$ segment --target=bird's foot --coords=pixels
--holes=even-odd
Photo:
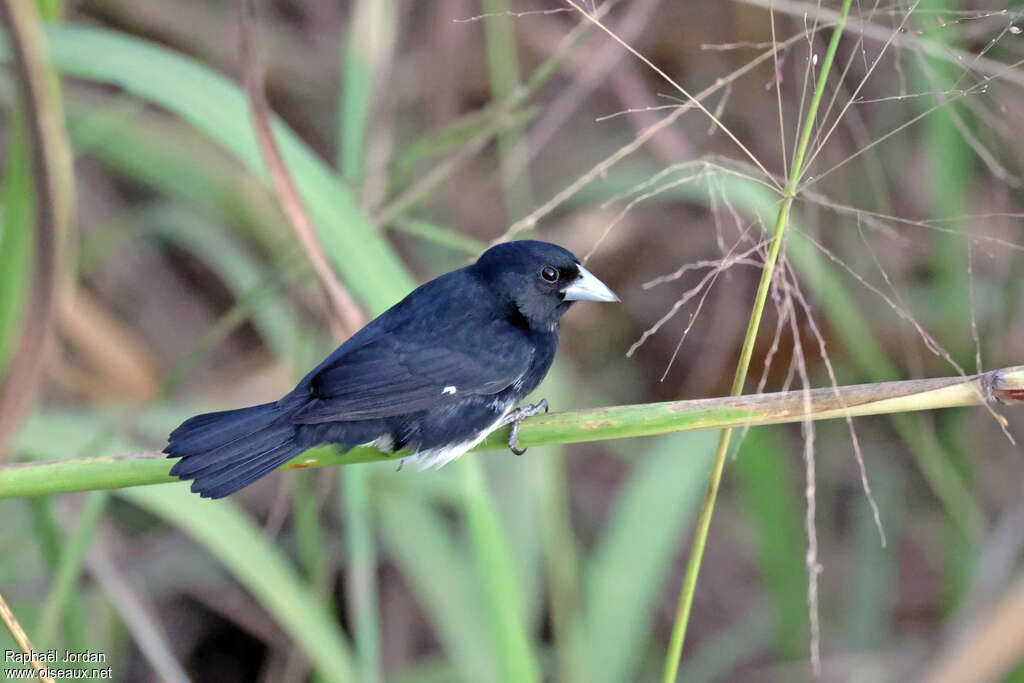
[[[519,432],[521,428],[521,424],[523,419],[534,416],[541,413],[547,413],[549,408],[546,399],[542,399],[536,404],[532,404],[515,410],[506,417],[505,424],[512,424],[508,444],[511,451],[519,457],[526,452],[526,448],[520,449],[518,439]]]

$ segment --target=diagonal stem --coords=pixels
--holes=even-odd
[[[34,198],[34,251],[29,298],[24,303],[17,344],[5,368],[0,371],[0,462],[5,458],[5,445],[21,424],[33,402],[41,379],[47,349],[52,341],[57,302],[62,282],[62,267],[73,260],[68,258],[68,234],[72,228],[75,203],[71,148],[68,140],[58,82],[47,56],[47,46],[35,4],[4,0],[0,2],[0,26],[5,29],[14,58],[15,74],[20,90],[31,151]]]
[[[767,258],[762,272],[731,390],[733,396],[742,394],[760,323],[785,234],[790,212],[801,173],[810,138],[831,67],[847,20],[852,0],[844,0],[837,23],[831,38],[802,127],[801,133],[793,158],[783,200],[778,213]],[[676,678],[703,555],[732,432],[730,427],[721,432],[704,500],[699,517],[688,563],[683,582],[665,664],[663,683],[673,683]]]
[[[272,114],[263,89],[263,72],[256,55],[254,32],[255,0],[239,0],[239,22],[241,38],[241,55],[244,84],[249,100],[255,134],[272,183],[282,208],[303,248],[307,253],[330,303],[329,310],[335,334],[341,339],[360,329],[367,320],[358,305],[330,267],[309,213],[275,139],[272,126]]]
[[[40,680],[50,683],[54,683],[54,679],[46,675],[46,667],[39,659],[38,652],[31,642],[27,634],[2,596],[0,594],[0,620],[6,627],[24,655],[24,659],[28,661]],[[8,650],[7,662],[11,660],[11,651]]]

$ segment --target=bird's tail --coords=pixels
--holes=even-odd
[[[303,450],[296,442],[296,426],[291,423],[289,411],[274,402],[246,408],[198,415],[187,420],[170,434],[168,446],[163,451],[170,457],[180,458],[172,467],[170,473],[182,479],[193,479],[191,490],[204,497],[221,498],[247,486],[297,455]]]

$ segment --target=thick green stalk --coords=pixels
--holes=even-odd
[[[1008,404],[1024,402],[1024,366],[1015,366],[968,377],[954,377],[820,388],[809,391],[810,412],[804,412],[804,392],[800,391],[622,406],[542,415],[524,420],[519,439],[523,447],[560,443],[575,443],[691,431],[831,419],[981,405],[990,400]],[[0,499],[90,490],[109,489],[177,481],[169,475],[171,461],[159,453],[148,452],[124,457],[92,457],[49,462],[10,464],[0,467]],[[284,466],[285,470],[392,460],[396,459],[373,448],[357,448],[343,454],[325,447],[311,450]],[[474,451],[507,449],[508,427],[493,432]]]
[[[806,113],[773,233],[768,256],[763,268],[730,394],[736,396],[742,393],[750,363],[756,338],[781,246],[785,236],[789,215],[801,175],[804,160],[828,77],[848,16],[852,0],[844,0],[840,14],[825,55],[809,107]],[[731,427],[721,433],[704,501],[701,510],[681,591],[675,620],[666,658],[663,683],[673,683],[676,678],[697,581],[719,486],[731,437]]]

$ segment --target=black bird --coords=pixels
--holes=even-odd
[[[509,446],[517,453],[519,421],[546,408],[546,402],[517,409],[517,404],[540,383],[552,364],[558,340],[559,320],[575,300],[620,301],[616,295],[583,267],[572,253],[554,244],[525,240],[501,244],[486,250],[474,264],[443,275],[423,285],[351,337],[299,382],[296,388],[277,402],[192,417],[172,432],[164,452],[177,460],[170,471],[175,477],[194,480],[190,489],[204,497],[221,498],[245,487],[306,450],[320,444],[336,444],[345,450],[358,445],[372,445],[385,452],[416,449],[409,458],[424,468],[441,466],[461,456],[501,425],[514,424]]]

